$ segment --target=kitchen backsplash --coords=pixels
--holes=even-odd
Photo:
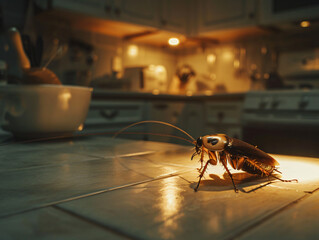
[[[102,86],[106,87],[111,86],[120,90],[124,87],[118,82],[124,77],[123,72],[125,68],[143,66],[162,66],[166,70],[167,80],[165,89],[172,90],[173,83],[176,78],[176,70],[182,66],[186,65],[191,67],[195,73],[193,77],[197,82],[198,88],[189,94],[204,93],[209,94],[217,92],[241,92],[253,89],[263,89],[265,80],[269,71],[272,71],[268,64],[271,60],[271,49],[269,49],[260,42],[254,41],[239,43],[218,44],[218,45],[204,47],[195,47],[188,49],[175,51],[173,47],[159,47],[144,45],[101,34],[77,30],[68,31],[62,30],[53,31],[44,31],[44,49],[42,63],[43,65],[54,55],[54,60],[47,66],[56,73],[64,84]],[[15,74],[17,68],[11,67],[8,72]],[[100,82],[114,82],[114,84],[104,85]],[[11,58],[7,64],[14,64]]]

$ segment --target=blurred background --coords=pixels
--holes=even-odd
[[[93,87],[93,97],[90,109],[83,131],[89,132],[112,131],[135,121],[149,119],[166,121],[183,127],[195,136],[222,132],[231,136],[246,140],[273,152],[309,155],[317,155],[316,145],[319,126],[319,99],[318,95],[319,81],[319,2],[314,0],[169,0],[22,0],[12,1],[0,0],[0,58],[1,84],[15,83],[22,75],[17,59],[17,53],[6,33],[10,27],[16,27],[21,33],[23,45],[33,67],[47,67],[55,73],[64,85],[71,85]],[[172,141],[167,138],[142,136],[142,139]],[[140,128],[141,131],[157,131],[157,127]],[[291,146],[301,146],[294,150]]]

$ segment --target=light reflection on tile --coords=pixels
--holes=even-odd
[[[99,222],[107,226],[111,226],[134,235],[139,238],[152,239],[209,239],[214,238],[229,237],[229,233],[234,233],[239,232],[254,221],[259,219],[294,200],[305,194],[290,190],[284,190],[279,193],[274,189],[267,187],[251,193],[234,193],[232,188],[218,191],[214,190],[209,191],[204,189],[195,193],[190,183],[177,176],[169,179],[164,179],[129,188],[119,190],[66,203],[59,205],[63,208]],[[272,201],[265,202],[265,198],[272,195]]]

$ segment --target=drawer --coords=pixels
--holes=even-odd
[[[123,102],[117,101],[119,102],[113,101],[93,101],[90,106],[87,118],[84,125],[103,125],[108,124],[106,125],[119,124],[124,124],[141,121],[143,120],[144,112],[144,102]]]
[[[206,123],[219,124],[240,124],[241,116],[242,103],[224,102],[220,102],[216,103],[206,103],[205,108],[205,115]]]

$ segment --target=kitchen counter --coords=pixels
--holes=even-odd
[[[112,99],[135,100],[159,100],[182,101],[192,101],[215,100],[243,100],[246,93],[222,93],[209,95],[199,94],[195,94],[191,96],[165,93],[155,94],[147,92],[139,92],[112,90],[107,90],[103,89],[95,88],[92,95],[93,99]]]
[[[230,179],[225,174],[222,166],[210,166],[197,193],[193,189],[198,179],[196,168],[200,166],[197,160],[189,161],[193,151],[192,147],[163,143],[124,140],[98,136],[88,136],[79,138],[42,142],[8,143],[4,142],[0,147],[0,181],[0,239],[274,239],[316,239],[319,235],[319,174],[319,159],[278,155],[273,155],[280,163],[280,170],[286,179],[297,178],[300,183],[286,183],[257,177],[233,170],[233,175],[239,189],[238,193],[234,192]]]

